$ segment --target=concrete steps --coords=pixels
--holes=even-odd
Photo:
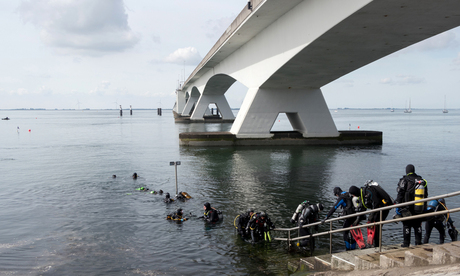
[[[360,249],[314,257],[302,258],[298,263],[290,261],[289,268],[292,272],[301,271],[326,271],[330,270],[343,271],[359,270],[382,269],[387,269],[397,267],[415,267],[450,264],[460,263],[460,241],[446,243],[441,245],[433,244],[427,244],[405,248],[399,246],[384,246],[381,253],[378,248]]]

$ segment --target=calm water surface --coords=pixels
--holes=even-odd
[[[171,112],[164,110],[162,116],[157,116],[156,110],[134,110],[134,115],[119,117],[117,110],[53,111],[1,111],[0,117],[10,116],[11,121],[1,121],[0,128],[0,275],[236,275],[288,275],[287,261],[308,254],[300,251],[287,252],[287,244],[278,242],[262,245],[252,245],[238,238],[233,227],[233,217],[250,207],[266,211],[278,227],[290,227],[289,219],[298,204],[307,198],[312,202],[322,202],[328,209],[335,201],[332,188],[340,185],[344,190],[353,185],[361,186],[368,179],[377,180],[392,196],[396,196],[396,186],[408,163],[413,163],[418,173],[428,180],[430,195],[437,195],[460,190],[460,165],[458,141],[460,134],[460,110],[451,110],[447,115],[438,110],[416,110],[411,114],[381,110],[339,110],[332,113],[338,129],[381,130],[384,134],[384,145],[371,147],[260,147],[238,148],[188,148],[179,146],[178,133],[192,131],[227,131],[231,126],[227,124],[175,124]],[[165,220],[166,215],[179,207],[194,215],[201,215],[202,205],[207,201],[224,212],[224,222],[209,227],[197,218],[178,224]],[[169,166],[169,161],[181,161],[178,171],[179,190],[188,192],[194,199],[166,205],[161,196],[135,191],[140,186],[175,193],[174,167]],[[384,227],[385,244],[402,243],[402,224]],[[280,116],[273,130],[290,130],[287,118]],[[329,241],[322,237],[317,244],[317,253],[327,252]],[[334,236],[334,251],[343,250],[340,233]],[[447,199],[448,207],[459,207],[460,199]],[[135,171],[141,176],[136,181],[130,177]],[[439,237],[435,234],[430,241],[437,242]],[[458,221],[459,214],[452,217]]]

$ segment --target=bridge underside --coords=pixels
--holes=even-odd
[[[222,97],[232,81],[237,80],[249,88],[244,101],[230,131],[237,138],[267,139],[275,135],[270,131],[279,113],[286,114],[294,130],[305,138],[320,137],[340,137],[321,91],[321,87],[357,69],[399,50],[460,25],[460,1],[456,0],[435,1],[431,0],[357,0],[349,1],[327,0],[309,0],[288,2],[289,10],[282,10],[283,1],[265,0],[256,8],[241,26],[218,47],[195,71],[189,79],[191,87],[195,83],[205,83],[204,79],[212,79],[209,83],[209,89],[204,91],[197,102],[203,99],[203,106]],[[199,107],[199,112],[192,119],[200,120],[205,107]]]

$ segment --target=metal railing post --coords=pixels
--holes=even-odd
[[[382,252],[382,232],[383,224],[379,225],[379,252]],[[383,221],[383,217],[382,210],[380,210],[380,221]]]
[[[332,229],[332,220],[330,223],[330,232],[329,236],[330,242],[330,253],[328,254],[332,254],[332,231],[331,233]]]
[[[287,240],[288,244],[288,251],[290,251],[291,244],[290,237],[291,237],[290,232],[292,231],[288,230],[288,242]]]

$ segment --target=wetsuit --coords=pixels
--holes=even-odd
[[[453,220],[449,217],[448,220],[446,215],[436,215],[438,216],[429,217],[425,223],[425,234],[424,238],[423,243],[428,243],[430,238],[433,227],[439,231],[440,239],[440,244],[443,244],[446,236],[445,229],[445,222],[450,223],[448,224],[453,225]],[[446,206],[442,203],[437,200],[429,201],[427,212],[431,212],[442,211],[446,210]],[[434,204],[431,202],[438,202]]]
[[[183,211],[182,209],[178,209],[175,213],[168,215],[167,218],[168,220],[181,221],[185,221],[188,219],[184,217],[183,216]]]
[[[263,240],[270,241],[271,239],[269,232],[270,229],[274,229],[275,225],[272,223],[270,219],[263,211],[252,216],[248,223],[247,229],[250,231],[252,240],[253,242],[257,242],[261,240]]]
[[[402,203],[406,202],[413,201],[415,196],[414,192],[416,185],[416,181],[422,180],[422,177],[415,173],[413,168],[409,170],[406,168],[407,175],[403,176],[398,183],[398,193],[396,201],[398,203]],[[403,237],[404,241],[402,245],[403,247],[407,247],[410,245],[411,233],[411,228],[414,228],[415,241],[415,245],[419,245],[422,244],[422,219],[418,218],[420,219],[415,219],[403,221]],[[416,214],[414,209],[414,205],[409,205],[408,208],[412,215]],[[425,181],[424,193],[424,197],[427,198],[428,196],[427,186]],[[400,212],[397,207],[397,215],[399,211]]]
[[[219,221],[219,217],[218,212],[215,208],[210,207],[210,208],[205,210],[203,219],[208,222],[210,222],[214,223]]]
[[[298,218],[299,234],[301,236],[306,236],[311,234],[310,229],[311,228],[301,228],[302,226],[313,223],[319,221],[319,213],[322,208],[322,205],[318,204],[314,205],[311,205],[305,208],[305,206],[303,209],[300,214]],[[299,242],[299,246],[305,246],[310,242],[310,249],[313,250],[315,246],[315,241],[314,237],[313,237],[302,240],[303,241]],[[318,225],[314,226],[315,230],[316,231],[318,231]]]
[[[344,216],[349,215],[355,213],[352,202],[352,198],[350,194],[343,191],[339,195],[335,204],[329,211],[326,217],[323,221],[328,219],[339,207],[342,207],[343,211],[342,215]],[[351,250],[356,248],[356,242],[350,234],[348,230],[343,232],[343,238],[345,242],[346,248],[347,250]],[[349,227],[355,222],[356,218],[353,217],[345,219],[343,226],[344,229]]]
[[[246,229],[247,225],[251,218],[255,213],[251,211],[249,211],[239,215],[236,219],[235,223],[236,225],[235,226],[237,229],[239,235],[243,238],[245,238],[249,233]]]
[[[384,189],[377,184],[372,184],[376,182],[372,182],[361,188],[360,198],[364,208],[375,209],[383,207],[392,205],[394,204],[393,200]],[[368,219],[368,223],[376,222],[380,222],[380,212],[376,212],[369,214]],[[375,228],[374,240],[376,245],[379,246],[380,225],[376,225]],[[386,220],[390,210],[382,211],[382,220]]]
[[[164,201],[166,203],[172,203],[174,200],[170,198],[170,194],[168,193],[166,193]]]

